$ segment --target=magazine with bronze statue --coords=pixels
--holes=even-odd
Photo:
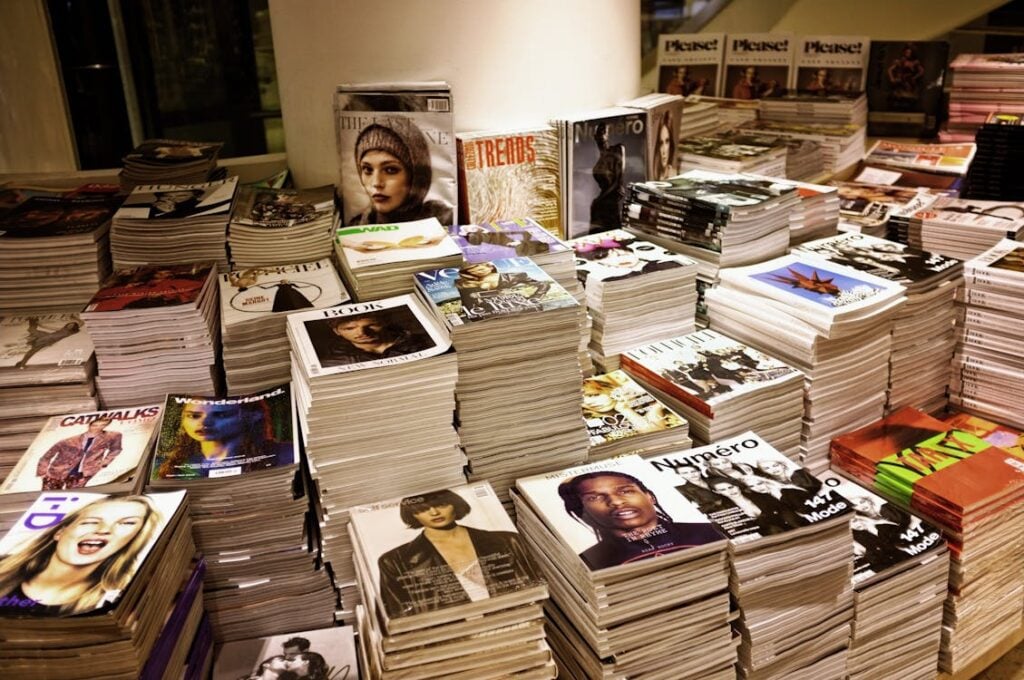
[[[227,232],[227,240],[230,262],[237,269],[278,264],[284,262],[305,262],[327,257],[331,254],[338,215],[335,208],[333,185],[302,190],[265,188],[243,186],[239,190]]]

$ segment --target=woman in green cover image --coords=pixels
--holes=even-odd
[[[135,495],[100,499],[71,512],[0,561],[0,612],[56,616],[86,613],[114,601],[129,584],[137,570],[137,560],[143,549],[152,541],[162,516],[146,496]]]
[[[399,511],[401,519],[409,529],[422,529],[415,538],[384,553],[378,558],[380,594],[387,615],[394,618],[436,611],[446,607],[473,602],[516,591],[534,584],[538,579],[535,569],[516,533],[508,531],[490,531],[462,525],[458,521],[470,514],[472,508],[464,498],[452,490],[443,489],[401,499]]]
[[[600,153],[591,172],[600,192],[591,202],[590,227],[617,228],[621,227],[621,214],[624,198],[624,188],[623,183],[626,164],[626,152],[624,144],[609,145],[609,130],[607,123],[601,122],[594,127],[593,137]]]
[[[359,178],[369,200],[369,206],[349,221],[349,225],[362,225],[403,222],[435,217],[445,226],[452,225],[454,217],[452,206],[443,200],[427,199],[432,179],[432,164],[430,151],[425,134],[408,118],[394,117],[379,119],[361,131],[355,143],[355,162]]]

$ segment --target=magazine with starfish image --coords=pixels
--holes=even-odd
[[[450,236],[447,229],[435,217],[402,223],[351,226],[338,228],[336,240],[349,267],[354,270],[383,264],[421,260],[431,260],[461,254],[459,246]]]
[[[273,314],[287,313],[309,309],[320,309],[347,302],[351,300],[329,258],[307,263],[257,267],[221,274],[219,278],[222,322],[225,327]]]

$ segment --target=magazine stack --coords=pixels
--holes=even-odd
[[[600,370],[606,372],[618,369],[620,353],[633,347],[684,334],[694,330],[697,263],[689,258],[668,251],[625,230],[616,230],[577,238],[569,242],[575,252],[577,277],[586,290],[586,303],[593,321],[590,348],[595,363]]]
[[[795,139],[787,139],[786,143],[787,147],[787,156],[785,176],[790,179],[800,181],[813,181],[825,175],[825,160],[821,145],[815,141]]]
[[[1024,317],[1020,304],[1024,283],[1024,243],[1005,239],[989,250],[964,264],[964,287],[959,292],[956,353],[954,357],[949,399],[958,409],[978,414],[1015,427],[1024,428],[1024,418],[1020,406],[1020,396],[1024,381],[1021,376],[1024,368],[1020,350],[1020,331]]]
[[[169,394],[166,398],[149,480],[149,489],[187,489],[194,536],[208,563],[204,597],[216,638],[222,640],[261,636],[283,629],[299,629],[328,625],[334,621],[335,599],[327,571],[314,568],[314,555],[308,551],[305,528],[309,503],[299,478],[299,459],[294,422],[294,402],[289,384],[268,391],[229,398],[190,394]]]
[[[144,141],[123,157],[123,168],[119,175],[121,185],[124,190],[129,191],[140,185],[163,184],[197,184],[213,179],[217,168],[217,158],[224,144],[162,139],[153,139]]]
[[[830,125],[803,123],[782,123],[762,120],[747,125],[741,130],[743,134],[754,137],[763,136],[780,137],[795,140],[803,140],[815,142],[821,146],[824,162],[825,173],[835,174],[859,162],[864,156],[866,125]]]
[[[973,142],[977,131],[986,121],[991,113],[1024,114],[1024,54],[1016,53],[1000,54],[958,54],[949,65],[951,76],[949,95],[948,124],[938,133],[942,142]]]
[[[305,190],[241,187],[228,225],[226,241],[231,266],[236,269],[270,266],[286,262],[306,262],[331,257],[338,216],[334,202],[334,187],[328,186]]]
[[[448,680],[474,680],[478,678],[518,677],[548,680],[558,676],[545,633],[541,605],[549,595],[525,542],[487,482],[417,493],[352,508],[349,528],[355,548],[354,562],[364,605],[360,608],[359,641],[365,676],[382,680],[406,678],[444,678]]]
[[[1024,111],[1020,114],[1002,113],[991,113],[975,135],[977,152],[969,167],[961,195],[965,198],[998,201],[1024,201],[1024,186],[1014,171],[1024,160]]]
[[[694,137],[704,137],[712,135],[720,129],[723,122],[720,117],[720,110],[717,102],[698,96],[690,96],[685,99],[682,118],[679,131],[679,142]]]
[[[971,200],[943,196],[934,201],[927,209],[918,211],[908,222],[907,243],[916,248],[963,260],[970,260],[991,248],[1005,238],[1017,240],[1024,237],[1024,203]]]
[[[580,346],[579,350],[581,367],[585,375],[591,375],[593,371],[589,350],[591,334],[591,320],[588,313],[586,295],[583,285],[577,280],[576,263],[572,247],[549,233],[544,227],[532,218],[501,219],[486,223],[458,225],[450,227],[451,236],[462,251],[464,263],[470,265],[506,258],[529,257],[553,279],[570,293],[579,304]]]
[[[799,181],[794,179],[784,180],[774,178],[753,176],[753,178],[777,183],[781,185],[792,184],[800,200],[798,208],[790,215],[790,244],[795,245],[811,239],[831,236],[837,233],[840,216],[841,201],[836,187]]]
[[[47,311],[79,311],[110,271],[109,242],[110,221],[121,202],[121,197],[107,194],[83,194],[71,197],[45,196],[30,197],[0,218],[0,307],[5,314]]]
[[[95,367],[93,344],[77,314],[44,314],[29,316],[0,316],[0,400],[4,405],[0,418],[0,476],[6,476],[21,457],[51,416],[62,413],[97,409],[94,379]]]
[[[722,270],[719,286],[706,292],[711,327],[794,366],[805,374],[805,402],[799,462],[816,473],[827,470],[829,441],[837,434],[879,418],[883,414],[888,384],[892,318],[905,299],[902,285],[866,273],[804,255],[790,255],[753,266]]]
[[[678,169],[680,173],[695,169],[731,173],[745,172],[773,176],[784,176],[787,162],[788,147],[785,141],[761,138],[731,130],[726,130],[702,137],[691,137],[680,142],[678,153],[679,165]]]
[[[394,224],[340,227],[336,234],[335,253],[343,276],[354,298],[361,302],[409,293],[413,290],[412,277],[416,272],[459,266],[462,261],[461,250],[438,220],[433,217],[421,220]]]
[[[202,595],[206,566],[205,560],[200,556],[193,560],[191,568],[176,594],[173,605],[139,678],[141,680],[158,680],[174,678],[185,680],[203,680],[206,676],[203,669],[208,670],[208,659],[212,657],[214,642]]]
[[[1014,630],[1006,621],[1019,621],[1024,595],[1020,580],[1024,557],[1024,460],[966,431],[907,407],[863,428],[838,436],[832,443],[832,465],[903,508],[913,512],[941,529],[952,553],[948,595],[946,599],[939,670],[955,675],[997,646]]]
[[[821,95],[797,93],[778,97],[759,99],[759,118],[764,121],[791,124],[813,123],[823,125],[843,126],[848,125],[862,127],[866,125],[868,117],[868,104],[866,95],[825,94]]]
[[[224,367],[229,394],[236,394],[255,391],[288,382],[291,374],[290,347],[287,336],[287,315],[292,312],[325,308],[348,302],[349,298],[330,259],[273,266],[263,266],[234,271],[219,276],[221,312],[220,316]]]
[[[942,419],[946,424],[952,428],[968,432],[984,440],[997,447],[1005,450],[1017,457],[1024,457],[1024,441],[1020,429],[1015,429],[966,412],[955,412]]]
[[[111,231],[110,244],[115,269],[146,265],[173,265],[205,261],[215,262],[220,271],[227,271],[228,263],[225,245],[225,235],[238,182],[237,176],[224,180],[199,184],[178,185],[166,184],[137,186],[114,215]]]
[[[650,182],[630,185],[624,221],[628,230],[671,251],[687,255],[698,262],[698,275],[709,280],[716,280],[718,268],[751,263],[786,253],[790,238],[790,222],[800,200],[792,185],[740,175],[694,170],[664,182]]]
[[[645,459],[661,479],[695,504],[720,532],[728,537],[731,567],[730,592],[740,611],[735,626],[739,636],[738,677],[753,679],[814,678],[844,677],[853,612],[852,584],[854,547],[850,527],[851,509],[847,501],[803,467],[798,466],[750,430],[735,437],[678,454]]]
[[[621,455],[634,454],[653,455],[663,452],[687,449],[693,445],[688,433],[688,422],[620,370],[608,373],[585,378],[583,382],[583,413],[590,438],[588,461],[602,460]]]
[[[728,583],[727,542],[700,511],[654,472],[639,456],[631,455],[520,479],[513,494],[520,531],[546,578],[552,597],[545,605],[550,640],[563,677],[584,679],[637,677],[682,680],[735,678],[736,645],[732,637]]]
[[[42,492],[61,492],[78,489],[101,493],[141,493],[145,482],[151,450],[161,409],[160,405],[106,411],[79,413],[51,417],[44,425],[0,485],[0,531],[7,531]]]
[[[100,399],[106,407],[161,401],[169,391],[216,393],[216,347],[218,338],[217,289],[214,268],[210,262],[162,267],[139,267],[114,271],[80,315],[95,346],[99,374],[96,379]]]
[[[977,151],[977,146],[973,143],[945,143],[935,144],[916,142],[905,142],[881,139],[875,142],[867,152],[863,162],[867,165],[898,169],[921,176],[924,181],[918,182],[925,186],[941,186],[945,188],[954,188],[952,182],[943,182],[942,177],[962,177],[966,175]],[[907,185],[906,178],[899,177],[897,181]]]
[[[639,347],[622,354],[623,369],[660,399],[687,418],[693,439],[704,444],[721,440],[754,427],[776,448],[795,458],[799,454],[801,432],[800,419],[803,413],[803,375],[796,369],[743,343],[708,328],[679,337]]]
[[[848,500],[855,512],[851,520],[854,543],[854,618],[847,667],[850,680],[872,680],[876,678],[915,678],[929,680],[935,678],[941,639],[944,604],[948,587],[949,555],[940,530],[858,484],[827,471],[820,476],[824,484]]]
[[[423,272],[415,276],[418,293],[448,327],[458,358],[457,413],[460,440],[469,461],[469,481],[488,480],[504,501],[516,478],[554,467],[571,465],[586,460],[588,439],[581,412],[581,371],[578,359],[578,302],[529,258],[508,258],[451,269]]]
[[[871,236],[894,239],[902,243],[908,243],[908,232],[910,220],[915,213],[926,209],[939,198],[940,194],[921,187],[909,187],[858,182],[835,182],[840,199],[840,217],[839,230],[862,233]]]
[[[139,677],[152,653],[182,585],[194,571],[195,547],[192,540],[186,498],[183,492],[122,496],[77,492],[73,494],[42,494],[0,540],[0,579],[5,594],[0,600],[0,636],[4,641],[4,671],[14,677],[30,680]],[[76,568],[69,574],[70,559]]]
[[[350,625],[266,636],[259,638],[229,642],[220,646],[213,664],[211,680],[237,680],[241,678],[274,677],[275,672],[278,678],[323,678],[327,680],[359,680],[359,670],[353,629]]]
[[[898,310],[893,320],[889,383],[886,405],[886,413],[908,405],[930,413],[945,407],[947,384],[949,380],[949,361],[955,344],[953,321],[955,314],[954,295],[961,281],[962,264],[959,260],[917,250],[901,244],[860,233],[844,233],[825,239],[805,243],[793,251],[810,254],[901,284],[905,287],[907,302]]]
[[[416,296],[406,295],[368,303],[344,305],[288,315],[288,332],[293,354],[293,378],[302,435],[317,495],[323,558],[331,563],[336,583],[346,589],[354,580],[351,543],[345,528],[350,507],[418,489],[465,483],[464,459],[452,421],[455,406],[456,360],[447,330]],[[345,610],[354,613],[352,604],[345,599]]]

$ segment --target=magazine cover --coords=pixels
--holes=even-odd
[[[0,541],[0,616],[52,617],[101,614],[113,609],[185,499],[185,491],[126,496],[112,496],[90,493],[43,493]],[[73,583],[63,585],[68,578],[75,579]],[[58,590],[62,597],[53,596]]]
[[[942,94],[949,54],[949,43],[941,41],[917,42],[895,41],[872,41],[866,90],[868,97],[868,135],[931,138],[937,133],[942,109]]]
[[[490,485],[485,483],[436,490],[352,508],[350,512],[352,529],[361,546],[379,601],[389,619],[430,613],[541,586],[542,580],[515,527]],[[470,562],[474,552],[476,569]]]
[[[305,190],[250,187],[245,185],[239,189],[231,219],[232,223],[268,229],[284,228],[320,220],[330,220],[334,214],[334,187],[329,185]]]
[[[705,329],[670,340],[649,344],[621,354],[621,366],[628,372],[652,384],[657,388],[713,419],[715,408],[720,404],[738,395],[772,385],[802,379],[802,374],[797,370],[738,341],[710,329]]]
[[[456,225],[449,228],[450,234],[461,250],[466,263],[472,264],[506,258],[523,257],[553,253],[567,252],[569,247],[532,218],[502,219],[483,223]]]
[[[977,281],[984,281],[997,280],[1007,282],[1003,285],[1012,285],[1012,281],[1024,285],[1024,243],[1005,238],[994,246],[967,262],[964,266]]]
[[[664,204],[683,210],[692,208],[708,210],[727,216],[731,208],[757,206],[795,191],[794,186],[789,182],[757,179],[752,176],[695,169],[665,181],[655,181],[635,184],[632,188],[633,193],[656,199],[665,199]]]
[[[689,154],[721,160],[737,162],[762,159],[776,155],[780,146],[785,147],[787,142],[776,142],[763,136],[729,130],[709,136],[689,137],[679,142],[679,154]],[[668,178],[669,182],[675,178]]]
[[[456,224],[457,188],[457,164],[451,91],[445,82],[402,85],[338,85],[334,97],[335,124],[340,174],[340,193],[343,204],[343,221],[345,225],[371,225],[436,218],[444,225]]]
[[[169,394],[165,403],[150,477],[151,481],[205,479],[236,476],[259,470],[298,464],[298,450],[295,442],[294,401],[290,383],[267,391],[228,398],[208,396]]]
[[[458,256],[462,252],[449,235],[447,228],[433,217],[410,222],[340,227],[336,234],[336,241],[340,246],[349,267],[354,270],[384,264],[437,259],[450,256]]]
[[[571,167],[565,169],[570,176],[569,185],[571,189],[566,197],[570,207],[570,222],[566,227],[568,238],[574,238],[588,233],[621,227],[622,208],[627,186],[632,182],[643,182],[647,177],[647,145],[646,114],[621,107],[594,113],[592,117],[570,121],[569,127]]]
[[[560,207],[560,162],[558,131],[550,125],[531,129],[467,133],[457,135],[460,181],[460,221],[467,223],[492,223],[514,215],[529,216],[554,236],[563,235]]]
[[[94,350],[91,338],[84,330],[82,321],[77,314],[56,313],[36,316],[0,316],[0,370],[25,368],[78,366],[89,360]]]
[[[590,571],[597,571],[694,548],[722,543],[724,537],[694,505],[668,485],[638,455],[628,455],[517,480],[517,488],[544,522],[567,548],[577,554]]]
[[[125,161],[141,161],[154,164],[164,164],[173,165],[188,161],[216,159],[224,143],[211,143],[181,140],[159,139],[153,139],[144,141],[123,157]]]
[[[196,304],[213,270],[213,263],[197,263],[192,264],[157,266],[145,266],[115,271],[86,306],[84,312],[101,312]]]
[[[687,257],[670,252],[659,246],[639,238],[624,230],[615,230],[581,237],[568,242],[576,253],[577,276],[581,282],[615,280],[639,276],[650,273],[696,266],[696,262]]]
[[[714,97],[720,96],[719,86],[720,70],[724,57],[726,37],[724,33],[702,33],[698,34],[663,34],[658,36],[658,92],[684,96],[696,95]]]
[[[786,95],[790,79],[790,73],[795,53],[795,39],[790,34],[762,33],[732,34],[727,36],[722,84],[719,89],[722,96],[734,99],[749,100]]]
[[[131,482],[139,470],[140,463],[147,459],[155,429],[161,413],[161,405],[56,416],[49,419],[0,487],[0,494],[34,491],[56,491],[93,487],[116,482]]]
[[[826,238],[805,242],[794,248],[793,252],[807,253],[892,281],[904,284],[910,284],[934,278],[944,272],[955,271],[961,267],[961,262],[957,259],[912,248],[907,245],[862,233],[845,232]]]
[[[981,417],[965,413],[958,413],[947,417],[943,420],[948,426],[971,434],[985,440],[993,446],[1006,450],[1018,458],[1024,459],[1024,433],[1004,425],[993,422]]]
[[[509,258],[467,265],[460,269],[452,268],[416,273],[414,278],[418,289],[426,299],[431,301],[452,327],[495,317],[531,312],[540,312],[576,306],[577,302],[568,292],[529,258]]]
[[[920,210],[927,208],[938,199],[939,195],[922,188],[854,182],[836,182],[840,203],[840,220],[864,227],[875,227],[886,225],[892,216],[908,217]]]
[[[621,370],[585,378],[583,382],[583,413],[590,437],[590,446],[594,447],[614,441],[654,432],[672,429],[686,425],[686,421],[653,396]]]
[[[114,216],[114,220],[163,220],[167,219],[182,220],[205,218],[224,215],[226,221],[231,209],[238,183],[238,177],[231,177],[220,181],[186,185],[153,185],[137,186]]]
[[[375,301],[351,304],[319,310],[288,315],[289,334],[298,359],[304,366],[307,376],[317,376],[393,365],[426,358],[447,352],[451,344],[447,331],[437,323],[434,316],[416,296],[409,294]]]
[[[94,240],[106,232],[106,227],[121,204],[123,197],[109,194],[86,194],[69,197],[57,196],[31,196],[0,217],[0,238],[35,238],[68,236],[92,233]]]
[[[879,140],[869,150],[864,160],[866,164],[909,169],[944,174],[965,175],[976,152],[976,143],[960,143],[934,144],[885,140]]]
[[[942,224],[963,225],[968,228],[1002,233],[1019,232],[1024,228],[1024,218],[1021,203],[995,201],[971,200],[941,196],[928,207],[915,213],[912,218],[924,221],[935,221]]]
[[[319,309],[348,302],[349,298],[330,259],[326,258],[313,262],[289,265],[258,267],[223,274],[219,276],[222,324],[226,327],[276,313],[285,313],[308,309]]]
[[[736,543],[788,532],[851,514],[853,510],[850,502],[835,490],[776,450],[753,432],[749,432],[712,444],[670,455],[650,457],[645,461],[664,484],[671,485],[682,495],[698,506],[718,529]]]
[[[353,627],[341,626],[322,629],[277,635],[253,639],[227,642],[221,646],[213,666],[212,680],[235,680],[257,678],[335,680],[359,680],[359,671],[356,655]]]
[[[864,92],[871,42],[869,36],[849,36],[818,35],[814,36],[801,36],[797,41],[794,74],[790,87],[800,94],[808,95],[857,95]]]

